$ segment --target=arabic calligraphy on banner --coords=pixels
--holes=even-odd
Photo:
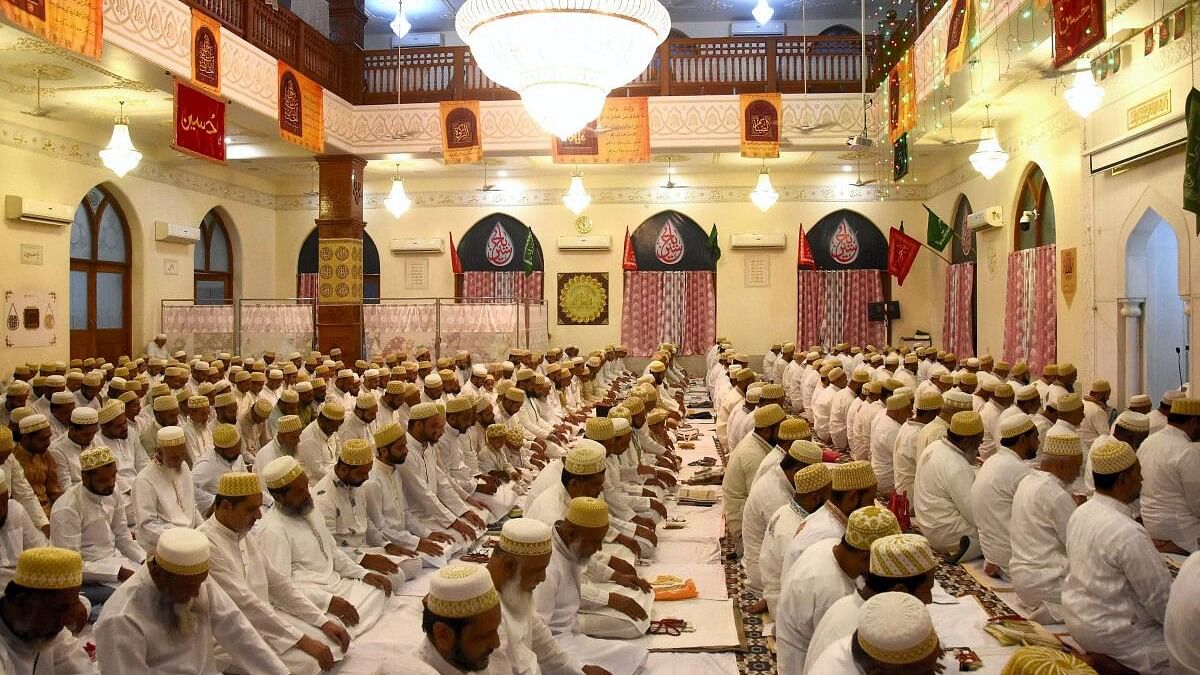
[[[225,133],[226,125],[226,102],[193,87],[180,79],[176,79],[174,90],[174,133],[172,147],[187,154],[224,164],[226,158]]]
[[[280,135],[282,139],[315,152],[324,152],[323,95],[323,87],[293,69],[282,61],[278,61],[278,120]]]
[[[221,32],[219,21],[193,8],[191,14],[192,80],[193,84],[216,95],[220,95],[220,71],[219,60]]]
[[[103,11],[102,0],[0,0],[0,7],[7,22],[41,39],[68,50],[78,53],[95,60],[100,60],[103,41]]]
[[[446,165],[480,162],[483,158],[482,141],[480,130],[479,101],[442,101],[439,106],[441,121],[443,158]]]
[[[915,41],[912,49],[913,59],[913,72],[917,102],[924,101],[943,83],[946,75],[946,46],[951,20],[951,15],[957,3],[947,2],[935,16],[929,26]]]
[[[661,229],[655,244],[655,255],[660,262],[666,265],[675,265],[684,257],[684,247],[682,239],[674,223],[667,221]]]
[[[1056,68],[1060,68],[1082,55],[1089,49],[1104,40],[1106,35],[1105,22],[1105,7],[1104,0],[1053,0],[1054,50],[1053,63]]]
[[[650,160],[650,144],[648,98],[639,97],[635,98],[607,98],[601,115],[578,132],[565,140],[554,138],[552,144],[553,162],[558,163],[587,164],[622,163],[644,163]]]
[[[504,268],[512,262],[515,254],[515,247],[512,240],[500,222],[496,222],[488,238],[485,250],[485,257],[492,266],[499,268]]]
[[[741,156],[751,158],[775,158],[779,157],[780,126],[782,114],[782,99],[780,93],[766,93],[762,94],[740,94]]]

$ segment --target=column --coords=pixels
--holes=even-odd
[[[317,329],[321,351],[327,353],[334,347],[342,348],[342,360],[350,364],[361,357],[362,329],[363,263],[362,240],[365,223],[363,219],[363,172],[366,162],[363,158],[352,155],[316,156],[319,170],[318,247],[319,276],[318,285]]]
[[[1131,396],[1144,392],[1142,365],[1144,361],[1142,321],[1145,298],[1141,297],[1116,298],[1120,317],[1118,324],[1118,352],[1121,358],[1118,382],[1118,400],[1110,403],[1123,407]]]
[[[357,97],[361,95],[362,85],[362,56],[365,28],[368,18],[365,12],[363,0],[329,0],[328,4],[330,41],[337,45],[341,55],[341,91],[351,93]],[[354,104],[359,101],[349,101]]]

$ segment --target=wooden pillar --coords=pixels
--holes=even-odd
[[[339,74],[343,95],[353,98],[349,102],[353,104],[361,103],[364,88],[363,75],[363,57],[365,28],[368,18],[364,6],[364,0],[329,0],[329,9],[330,41],[337,46],[341,55]]]
[[[350,363],[361,358],[363,277],[363,171],[367,161],[355,155],[329,155],[315,157],[319,167],[318,250],[319,277],[318,282],[317,332],[321,351],[327,353],[334,347],[341,347],[343,361]]]

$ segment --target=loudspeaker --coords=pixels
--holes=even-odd
[[[892,301],[888,302],[868,303],[868,318],[872,321],[897,320],[901,317],[900,310],[900,305],[898,301]]]

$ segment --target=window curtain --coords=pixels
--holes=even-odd
[[[954,353],[961,358],[974,357],[974,338],[972,330],[972,297],[974,292],[975,264],[971,261],[947,266],[946,270],[945,287],[943,335],[943,348]]]
[[[800,270],[798,274],[798,288],[797,345],[802,349],[815,344],[830,345],[845,341],[853,345],[875,344],[881,346],[886,343],[886,322],[868,320],[868,303],[883,302],[882,270],[848,270],[826,271]]]
[[[240,309],[240,354],[258,354],[270,349],[278,353],[303,352],[310,350],[315,341],[314,308],[308,304],[241,304]]]
[[[204,354],[230,350],[234,351],[234,305],[185,305],[175,306],[167,305],[162,308],[162,329],[169,337],[171,350],[185,350],[190,354]]]
[[[1039,373],[1044,365],[1056,361],[1057,282],[1056,275],[1056,246],[1049,245],[1040,247],[1015,251],[1010,254],[1008,261],[1004,332],[1004,360],[1011,362],[1024,360],[1032,373]]]
[[[297,293],[297,297],[301,299],[306,299],[314,303],[317,296],[319,273],[302,273],[298,275]]]
[[[523,300],[543,300],[543,273],[535,271],[530,273],[505,271],[504,272],[468,271],[463,273],[462,295],[464,299],[491,298],[507,298]]]
[[[715,273],[710,271],[663,272],[628,271],[624,274],[624,289],[621,333],[623,342],[633,355],[645,356],[654,352],[662,342],[678,343],[683,354],[703,354],[715,340],[716,304]]]
[[[431,302],[410,304],[368,304],[363,306],[363,321],[364,337],[367,353],[374,355],[410,350],[419,345],[433,345],[436,338],[436,306]]]

